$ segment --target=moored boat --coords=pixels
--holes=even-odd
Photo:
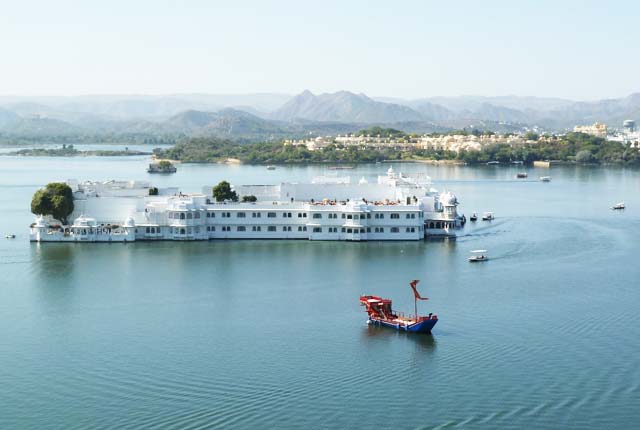
[[[393,328],[397,330],[418,333],[430,333],[433,328],[438,321],[438,316],[431,313],[425,316],[419,316],[417,312],[417,300],[428,300],[428,298],[421,296],[417,289],[418,280],[414,280],[409,282],[414,294],[414,315],[405,315],[392,309],[392,300],[372,295],[364,295],[360,296],[360,304],[364,306],[368,316],[367,324],[373,324]]]
[[[482,220],[485,221],[492,221],[494,218],[494,214],[491,212],[485,212],[482,217]]]
[[[476,212],[473,212],[473,213],[470,218],[470,221],[474,222],[477,221],[478,217]]]
[[[538,179],[542,182],[549,182],[551,181],[551,177],[549,176],[542,176]]]
[[[266,168],[268,169],[266,170],[275,170],[276,168],[276,167],[272,165],[268,165]]]
[[[526,179],[528,176],[529,175],[525,172],[520,172],[516,174],[516,178],[521,179]]]

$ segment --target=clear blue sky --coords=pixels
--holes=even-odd
[[[194,92],[203,93],[299,92],[305,88],[317,92],[330,92],[345,89],[375,96],[418,97],[441,95],[521,95],[554,96],[584,100],[624,96],[640,89],[640,2],[636,1],[462,1],[190,1],[136,0],[78,1],[17,1],[3,1],[0,20],[0,95],[157,94]]]

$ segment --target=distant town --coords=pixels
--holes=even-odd
[[[497,134],[489,131],[472,130],[449,134],[425,134],[421,135],[387,132],[379,128],[380,134],[369,134],[361,133],[319,137],[296,140],[285,140],[283,144],[291,146],[303,146],[311,151],[321,150],[333,145],[348,147],[352,146],[360,148],[405,150],[416,149],[450,151],[458,153],[462,151],[479,151],[488,146],[503,145],[522,145],[529,143],[549,141],[563,135],[539,134],[533,131],[518,134],[514,133]],[[591,125],[576,125],[572,131],[635,147],[640,147],[640,135],[634,120],[625,120],[621,130],[610,130],[608,126],[597,122]]]

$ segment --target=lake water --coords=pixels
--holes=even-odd
[[[177,185],[190,192],[226,179],[236,183],[276,183],[282,180],[305,181],[328,171],[321,167],[278,167],[274,172],[258,166],[182,165],[174,176],[149,176],[145,171],[147,157],[24,158],[0,156],[1,234],[16,233],[17,239],[0,241],[0,428],[157,428],[292,429],[399,428],[404,429],[469,428],[636,428],[640,420],[640,263],[640,170],[564,167],[528,170],[530,181],[512,180],[519,167],[461,167],[414,164],[394,165],[395,170],[430,173],[437,188],[456,192],[463,212],[494,210],[496,221],[468,223],[461,238],[411,243],[345,243],[294,241],[215,241],[200,243],[68,244],[32,244],[28,243],[29,203],[34,190],[47,182],[68,179],[152,179],[158,186]],[[409,280],[421,278],[420,291],[431,299],[421,304],[421,311],[438,313],[440,320],[431,336],[410,335],[365,325],[366,315],[358,304],[359,293],[389,296],[400,311],[413,309]],[[357,179],[384,173],[388,164],[362,166],[346,173]],[[470,249],[488,248],[493,260],[480,265],[466,262]],[[615,212],[608,207],[624,199],[627,211]],[[550,184],[532,180],[542,175],[552,175]]]

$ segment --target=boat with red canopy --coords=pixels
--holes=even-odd
[[[428,298],[421,296],[417,289],[418,280],[414,280],[409,282],[414,294],[414,315],[406,315],[402,312],[398,312],[392,309],[392,300],[370,295],[364,295],[360,296],[360,304],[364,306],[369,318],[367,324],[375,324],[409,332],[420,333],[430,333],[432,329],[438,321],[438,316],[431,313],[426,316],[419,316],[417,310],[417,304],[418,300],[428,300]]]

